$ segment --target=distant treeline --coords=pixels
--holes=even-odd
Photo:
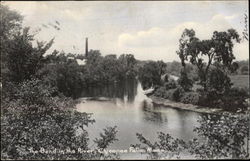
[[[236,74],[249,75],[249,58],[248,60],[236,61],[238,65],[239,66],[237,72],[236,70]]]
[[[45,57],[46,62],[43,68],[38,71],[38,77],[44,81],[44,83],[52,85],[57,87],[58,91],[63,93],[66,96],[72,96],[74,97],[85,88],[89,86],[94,86],[103,85],[120,81],[127,79],[135,79],[138,70],[136,65],[136,61],[133,55],[129,54],[124,54],[118,57],[114,55],[101,56],[101,53],[97,50],[90,50],[87,57],[81,57],[81,55],[70,55],[71,58],[73,57],[74,59],[69,59],[69,56],[64,53],[59,53],[55,51],[54,53]],[[77,63],[77,59],[85,60],[85,65],[80,65]]]
[[[174,61],[170,62],[166,62],[166,72],[173,75],[180,76],[180,71],[181,73],[182,66],[181,62],[177,61]],[[236,61],[237,65],[238,63],[238,69],[234,72],[229,74],[233,74],[248,75],[249,73],[249,60],[242,60],[240,61]],[[196,67],[194,67],[196,66],[189,63],[187,65],[187,71],[188,73],[195,74]],[[144,64],[149,61],[142,61],[138,60],[138,61],[140,64]]]

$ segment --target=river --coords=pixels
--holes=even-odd
[[[198,125],[197,118],[199,114],[192,112],[179,110],[153,105],[152,104],[150,99],[144,94],[140,83],[128,82],[129,83],[100,88],[93,88],[86,92],[86,91],[82,94],[81,103],[77,104],[77,110],[81,112],[93,113],[93,118],[96,121],[93,126],[89,126],[88,129],[90,140],[97,138],[106,126],[117,126],[118,133],[117,134],[118,141],[115,142],[108,148],[113,149],[128,149],[131,144],[139,143],[135,133],[140,133],[148,139],[155,142],[157,138],[157,132],[162,132],[171,134],[173,136],[187,140],[192,139],[195,135],[193,131],[194,126]],[[94,97],[100,100],[88,100],[87,97]]]
[[[85,91],[83,91],[80,98],[81,102],[77,106],[77,110],[81,112],[93,113],[92,117],[96,122],[87,128],[90,139],[90,145],[94,143],[91,140],[98,137],[105,127],[112,126],[117,126],[118,133],[117,134],[118,141],[114,142],[109,148],[110,149],[124,150],[129,148],[132,143],[133,145],[140,143],[136,136],[136,133],[140,133],[152,142],[157,141],[157,132],[162,132],[170,134],[170,135],[187,141],[193,138],[197,138],[197,134],[193,130],[195,126],[199,126],[198,118],[201,114],[189,111],[181,110],[165,107],[158,105],[153,105],[151,100],[144,93],[140,83],[133,81],[126,81],[128,82],[114,84],[109,86],[99,87],[91,87]],[[125,153],[127,154],[122,154],[122,159],[141,159],[143,155],[139,154]],[[183,157],[187,158],[188,156]]]

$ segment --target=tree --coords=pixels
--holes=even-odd
[[[248,66],[244,65],[246,66],[242,66],[241,70],[241,74],[245,74],[244,75],[249,73],[249,69]]]
[[[212,66],[214,62],[215,62],[221,65],[222,69],[227,69],[231,67],[234,59],[235,59],[235,57],[233,53],[233,48],[234,44],[233,43],[234,39],[237,43],[241,42],[238,34],[234,29],[230,29],[226,32],[222,32],[214,31],[212,38],[208,40],[202,40],[198,39],[195,35],[195,31],[192,29],[185,29],[179,41],[180,45],[179,46],[179,51],[176,52],[179,56],[181,60],[183,66],[185,67],[186,61],[188,61],[192,64],[196,66],[197,65],[200,82],[206,90],[206,82],[210,67]]]
[[[121,71],[120,71],[123,75],[123,77],[128,78],[135,78],[137,74],[136,64],[137,62],[133,55],[131,54],[123,54],[119,56],[118,60],[121,65]]]
[[[189,152],[195,155],[195,157],[203,159],[217,159],[221,158],[244,159],[249,157],[249,149],[247,149],[246,144],[248,144],[249,138],[249,119],[248,114],[229,114],[225,115],[202,115],[199,119],[200,126],[194,128],[194,132],[196,132],[200,138],[201,142],[197,139],[193,139],[193,140],[189,142]]]
[[[8,6],[5,6],[1,4],[0,7],[0,13],[1,17],[0,22],[1,22],[0,31],[1,41],[7,39],[11,39],[12,35],[13,35],[21,29],[21,26],[23,18],[20,14],[15,11],[10,10]]]
[[[50,48],[53,43],[53,38],[49,43],[39,42],[37,40],[37,45],[35,48],[32,44],[33,39],[33,35],[29,35],[29,28],[24,28],[23,31],[14,36],[13,40],[11,40],[7,58],[7,66],[9,70],[9,76],[12,81],[15,82],[19,83],[27,79],[31,79],[32,75],[33,77],[37,71],[43,66],[43,62],[44,58],[43,56],[48,49]]]
[[[181,69],[181,74],[179,80],[178,78],[178,83],[185,91],[189,91],[193,86],[193,84],[192,80],[188,78],[187,73],[184,68],[182,71]]]
[[[108,127],[100,134],[100,138],[94,139],[96,148],[90,147],[88,143],[89,139],[88,133],[86,127],[95,122],[91,117],[91,114],[78,112],[74,109],[75,103],[72,99],[64,97],[52,97],[53,89],[49,86],[45,85],[43,81],[35,79],[25,81],[19,84],[17,92],[15,94],[16,100],[0,102],[2,106],[1,119],[1,159],[22,159],[26,160],[41,159],[79,159],[94,159],[92,158],[100,159],[104,155],[98,152],[98,148],[107,148],[112,143],[117,140],[116,135],[117,132],[116,127]],[[82,153],[77,150],[85,151],[90,149],[94,151],[91,153],[84,152]],[[65,152],[66,148],[71,151],[75,150],[75,153]],[[55,148],[57,152],[45,153],[45,151],[54,151]],[[64,151],[64,153],[60,153],[59,151]]]
[[[99,50],[91,50],[88,52],[88,56],[86,57],[87,59],[87,64],[92,65],[95,63],[99,63],[98,62],[101,58],[101,54]]]
[[[23,18],[20,14],[16,12],[9,9],[8,7],[1,4],[0,5],[0,28],[0,46],[1,58],[0,56],[1,64],[1,80],[6,78],[6,73],[8,73],[7,62],[7,54],[9,50],[9,46],[11,43],[12,38],[13,40],[13,35],[20,31]]]
[[[218,68],[215,68],[211,69],[211,70],[208,75],[208,78],[206,83],[208,87],[209,91],[216,91],[216,93],[220,93],[222,94],[230,89],[232,85],[230,78],[220,69]]]
[[[166,71],[166,63],[165,63],[162,61],[156,61],[158,62],[152,61],[150,61],[146,63],[139,69],[139,80],[141,81],[143,88],[150,88],[152,86],[160,85],[162,84],[161,77]]]
[[[98,65],[99,73],[101,76],[103,81],[106,82],[111,82],[118,81],[120,73],[121,74],[125,74],[120,72],[121,66],[121,65],[118,61],[116,57],[116,55],[106,55],[99,64],[96,64],[97,67]]]
[[[179,75],[182,68],[182,66],[180,62],[174,61],[172,62],[168,62],[167,65],[167,73],[168,73],[178,76]]]

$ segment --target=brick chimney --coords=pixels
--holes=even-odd
[[[89,56],[88,55],[88,38],[86,38],[85,47],[85,57]]]

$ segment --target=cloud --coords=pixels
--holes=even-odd
[[[89,36],[89,44],[90,48],[100,50],[103,55],[111,54],[133,53],[137,59],[148,60],[148,59],[170,61],[179,59],[176,51],[179,47],[179,39],[182,33],[185,28],[193,28],[196,32],[197,37],[201,39],[210,39],[214,30],[224,31],[230,28],[235,28],[240,33],[242,33],[244,19],[243,15],[247,9],[246,2],[171,2],[102,2],[55,2],[42,2],[4,2],[12,9],[19,11],[24,16],[24,26],[31,26],[31,28],[36,29],[44,24],[52,23],[56,20],[60,21],[60,31],[49,28],[43,28],[36,37],[39,40],[47,41],[56,36],[55,42],[51,49],[63,50],[66,52],[79,52],[72,49],[73,45],[78,47],[80,52],[84,52],[84,38]],[[235,45],[236,57],[241,59],[248,58],[248,53],[246,50],[247,44]]]
[[[196,30],[196,36],[201,39],[211,39],[212,35],[215,30],[220,31],[225,31],[231,28],[235,28],[237,31],[237,26],[233,26],[235,25],[227,20],[234,20],[239,16],[235,14],[227,16],[220,14],[215,14],[209,21],[205,23],[199,22],[184,22],[177,25],[173,27],[161,27],[163,28],[155,27],[151,28],[147,30],[144,30],[133,33],[123,33],[119,35],[118,40],[119,47],[124,48],[132,49],[136,53],[146,53],[143,55],[137,55],[143,59],[158,58],[163,59],[167,61],[175,60],[179,60],[178,55],[177,57],[176,52],[179,47],[179,39],[181,35],[185,28],[192,29]],[[237,59],[244,59],[248,58],[247,51],[248,47],[246,43],[242,44],[236,44],[234,51]]]
[[[155,27],[145,31],[140,31],[133,35],[131,34],[125,33],[120,35],[118,39],[119,43],[120,46],[135,47],[158,47],[163,46],[166,41],[168,40],[165,35],[166,33],[166,31],[164,29],[156,27]]]
[[[249,59],[249,43],[248,41],[244,41],[239,44],[235,44],[234,48],[233,49],[234,54],[236,58],[236,60],[244,60]]]
[[[139,31],[133,34],[134,33],[124,33],[120,35],[119,36],[118,40],[120,46],[131,47],[153,47],[166,45],[167,41],[168,43],[173,40],[178,40],[175,38],[179,38],[181,34],[184,30],[186,28],[193,28],[196,32],[198,37],[202,39],[207,39],[211,37],[214,30],[222,31],[231,28],[235,27],[226,20],[229,19],[233,19],[237,16],[236,15],[228,16],[224,16],[220,14],[217,15],[214,15],[211,19],[211,20],[206,23],[192,22],[192,21],[179,24],[173,27],[168,27],[164,28],[154,27],[148,30]]]
[[[83,18],[82,14],[76,11],[68,9],[64,10],[62,10],[61,13],[66,16],[70,19],[76,20],[77,21],[82,19]]]

